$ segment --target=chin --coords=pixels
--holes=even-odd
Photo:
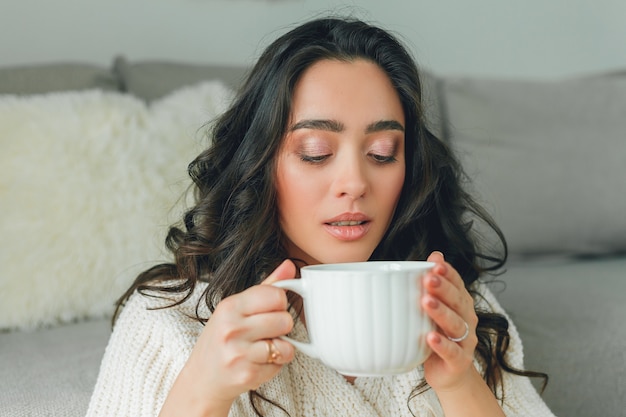
[[[370,249],[370,245],[357,245],[353,243],[349,245],[344,244],[340,245],[332,244],[322,245],[318,245],[315,247],[311,247],[309,251],[304,250],[297,246],[292,244],[288,251],[291,258],[299,259],[303,261],[308,265],[337,263],[364,262],[369,260],[375,248]]]
[[[338,251],[332,254],[328,254],[327,256],[320,256],[320,263],[326,264],[335,263],[363,262],[368,261],[371,256],[371,252],[364,254],[363,252],[359,253],[350,253],[347,251],[340,252]]]

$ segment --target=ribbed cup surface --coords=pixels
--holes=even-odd
[[[432,329],[431,321],[418,306],[420,288],[418,277],[423,273],[423,269],[416,270],[358,271],[303,271],[303,276],[306,296],[304,302],[310,338],[322,361],[342,373],[353,375],[377,375],[392,374],[409,371],[424,361],[429,352],[425,342],[425,334]]]

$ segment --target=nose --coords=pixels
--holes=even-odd
[[[369,182],[367,176],[367,172],[365,164],[356,158],[353,158],[349,161],[344,161],[338,165],[340,165],[333,183],[334,190],[333,191],[336,197],[347,197],[356,200],[363,197],[367,194],[369,187]]]

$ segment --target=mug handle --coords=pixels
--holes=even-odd
[[[293,291],[306,298],[306,292],[304,284],[301,279],[286,279],[288,280],[283,280],[272,283],[273,286]],[[306,343],[297,341],[287,336],[280,336],[281,339],[286,341],[290,343],[310,357],[315,358],[319,358],[316,347],[311,343]]]

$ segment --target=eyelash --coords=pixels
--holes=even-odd
[[[330,154],[326,155],[316,155],[312,156],[303,154],[300,154],[299,157],[302,162],[308,163],[314,165],[318,165],[322,163],[331,156]],[[376,163],[380,165],[384,165],[392,163],[397,162],[395,155],[386,155],[368,154],[374,161]]]
[[[313,156],[304,154],[300,154],[299,156],[301,161],[311,164],[315,165],[323,163],[330,155],[315,155]]]
[[[375,162],[382,165],[387,164],[393,163],[397,161],[395,155],[384,155],[370,154],[370,155]]]

